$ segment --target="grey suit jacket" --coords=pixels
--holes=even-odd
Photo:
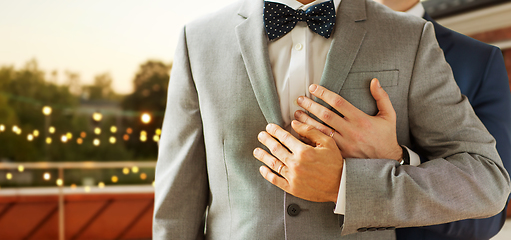
[[[397,136],[400,144],[414,147],[432,160],[418,167],[399,166],[395,160],[381,159],[346,159],[347,194],[344,224],[340,227],[338,215],[333,213],[334,203],[317,203],[306,201],[285,193],[262,178],[257,170],[262,164],[252,156],[253,148],[262,147],[256,136],[269,123],[283,124],[277,93],[270,67],[266,38],[262,21],[263,0],[241,0],[218,12],[188,24],[183,31],[176,55],[169,85],[168,98],[156,174],[155,206],[153,228],[154,239],[394,239],[396,234],[393,228],[429,225],[469,218],[486,217],[496,214],[504,207],[509,190],[509,178],[495,149],[495,141],[474,114],[466,98],[461,95],[435,38],[432,25],[421,19],[394,12],[370,0],[343,0],[338,11],[337,21],[321,84],[340,95],[368,114],[377,114],[376,104],[369,91],[369,81],[374,77],[378,78],[389,95],[397,114]],[[288,205],[295,203],[301,210],[296,217],[287,213]]]

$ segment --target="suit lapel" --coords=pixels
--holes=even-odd
[[[366,33],[366,30],[361,27],[359,23],[365,21],[366,17],[365,1],[359,0],[343,0],[337,13],[337,17],[334,35],[327,57],[324,70],[320,84],[321,85],[334,92],[339,93],[345,81],[358,53]],[[323,105],[328,107],[328,105],[318,98],[314,99]]]
[[[268,123],[274,123],[283,126],[284,122],[282,118],[280,107],[280,103],[273,76],[269,59],[267,40],[264,29],[262,16],[263,12],[263,0],[245,0],[244,4],[240,10],[239,15],[246,19],[236,27],[236,33],[243,60],[252,86],[257,100],[263,114]]]

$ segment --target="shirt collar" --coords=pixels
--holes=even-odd
[[[273,2],[280,3],[284,4],[294,9],[294,10],[301,9],[306,9],[311,6],[324,2],[331,1],[329,0],[317,0],[308,4],[305,5],[296,0],[268,0],[269,2]],[[337,12],[337,10],[341,1],[342,0],[333,0],[336,12]]]
[[[418,2],[418,3],[407,11],[406,12],[406,13],[411,14],[418,17],[423,17],[425,13],[425,10],[421,2]]]

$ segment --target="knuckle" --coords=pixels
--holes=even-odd
[[[342,97],[338,96],[336,96],[333,101],[333,107],[335,108],[339,108],[343,107],[346,102]]]
[[[322,119],[326,121],[332,119],[333,117],[332,112],[327,110],[324,110],[321,115],[322,115]]]
[[[277,152],[279,148],[278,144],[274,144],[270,147],[270,151],[273,153]]]

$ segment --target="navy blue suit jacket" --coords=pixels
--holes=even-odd
[[[436,36],[440,46],[444,52],[445,58],[452,68],[455,79],[463,94],[467,96],[476,114],[496,140],[496,147],[507,171],[511,171],[511,96],[507,74],[502,54],[499,48],[483,43],[448,29],[435,22],[427,14],[423,17],[434,24]],[[470,219],[449,223],[425,227],[396,229],[397,239],[408,239],[419,240],[424,239],[444,240],[461,239],[465,240],[478,239],[489,239],[500,231],[506,219],[506,209],[503,205],[504,210],[496,216],[484,219]]]

